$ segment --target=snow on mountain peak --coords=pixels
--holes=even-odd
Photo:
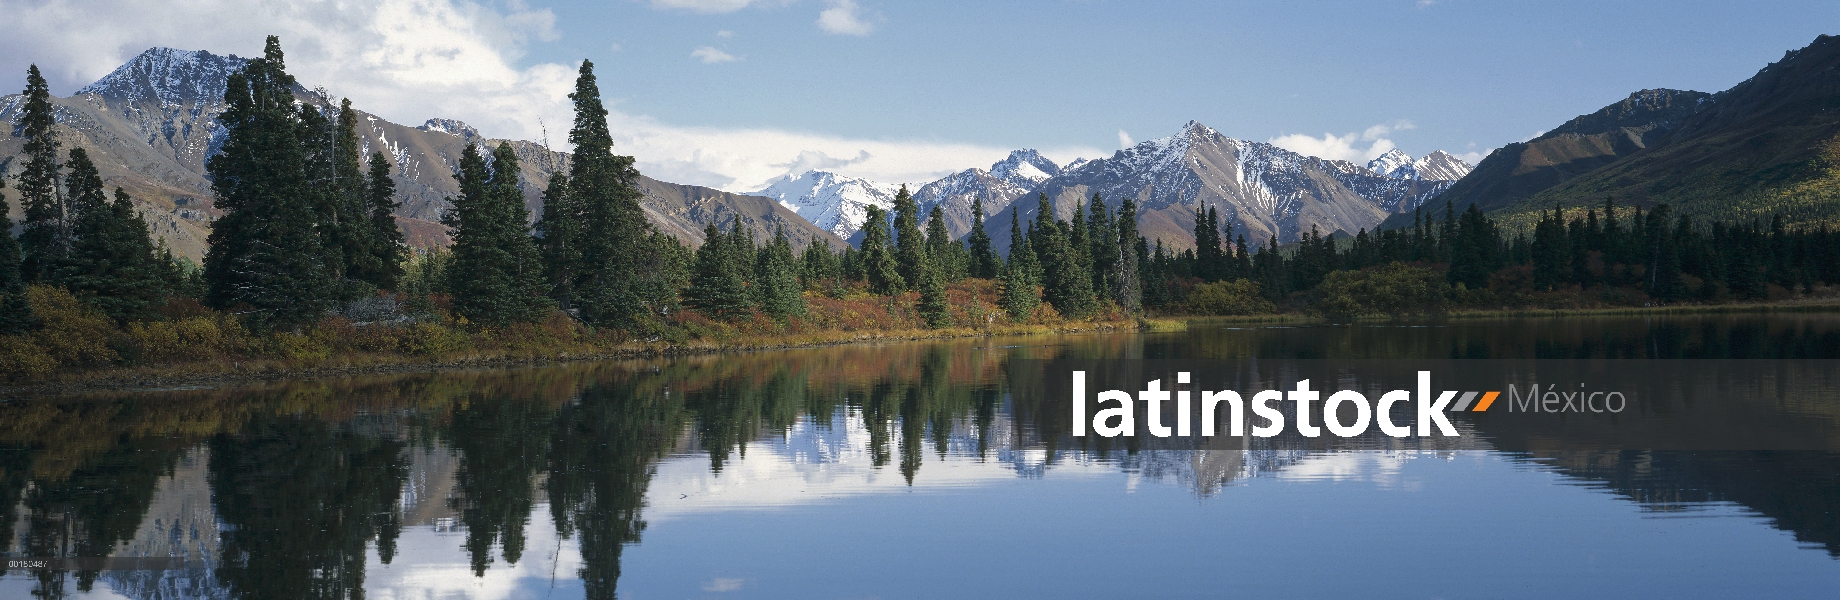
[[[1020,149],[1012,152],[1003,160],[993,164],[989,169],[990,176],[1024,187],[1039,183],[1061,172],[1061,168],[1052,161],[1040,155],[1035,149]]]
[[[898,187],[824,171],[810,170],[796,176],[790,174],[771,181],[766,188],[749,194],[773,199],[817,226],[847,239],[859,231],[867,219],[867,207],[872,206],[891,211]]]
[[[1471,170],[1472,166],[1443,151],[1435,151],[1421,158],[1415,160],[1399,149],[1393,149],[1366,164],[1367,168],[1377,174],[1396,179],[1410,179],[1436,181],[1453,181],[1461,178]]]
[[[1416,171],[1412,169],[1413,163],[1412,157],[1399,149],[1394,148],[1367,163],[1367,168],[1375,173],[1397,178],[1411,178],[1416,175]]]
[[[95,82],[78,90],[77,95],[90,94],[133,101],[156,101],[163,105],[179,105],[221,102],[224,96],[228,75],[244,67],[248,60],[232,55],[216,55],[206,51],[190,51],[155,46],[142,53]]]
[[[442,118],[434,118],[426,121],[423,125],[416,127],[418,130],[451,134],[469,140],[480,138],[480,133],[474,128],[459,120]]]
[[[1420,179],[1454,181],[1463,178],[1472,170],[1473,166],[1439,149],[1412,163]]]

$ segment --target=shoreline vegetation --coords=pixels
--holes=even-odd
[[[892,319],[874,328],[825,328],[807,320],[782,325],[760,315],[753,322],[715,324],[698,338],[639,340],[599,335],[560,315],[550,321],[495,330],[431,324],[357,326],[344,319],[330,319],[306,333],[274,333],[262,338],[236,325],[238,320],[221,315],[201,315],[172,321],[172,328],[143,326],[111,331],[93,314],[60,314],[56,308],[80,308],[61,290],[34,288],[34,299],[50,305],[63,333],[108,334],[109,339],[65,340],[58,350],[101,360],[111,350],[126,350],[144,358],[136,362],[114,362],[50,370],[33,379],[0,380],[0,401],[92,392],[228,386],[267,381],[547,365],[568,363],[967,338],[1023,338],[1029,336],[1113,332],[1169,333],[1213,325],[1293,325],[1402,323],[1382,314],[1345,319],[1305,313],[1217,316],[1195,315],[1128,316],[1115,312],[1099,318],[1077,321],[1062,319],[1046,306],[1029,323],[988,322],[982,327],[927,328],[921,323]],[[1759,303],[1570,309],[1469,309],[1403,321],[1417,323],[1480,319],[1840,312],[1840,299],[1799,299]],[[865,296],[825,308],[829,317],[845,316],[862,309],[899,310],[899,298]],[[972,293],[994,294],[993,283],[973,280],[951,290],[964,293],[953,312],[970,316]],[[713,325],[694,315],[683,320],[686,330]],[[228,325],[229,331],[214,330],[212,325]],[[0,368],[13,364],[0,357]],[[0,354],[10,349],[0,340]],[[234,345],[241,353],[225,352]]]
[[[240,380],[813,346],[857,342],[1104,330],[1183,331],[1195,316],[1273,322],[1667,313],[1679,311],[1830,310],[1840,299],[1840,232],[1770,223],[1700,223],[1663,205],[1553,207],[1530,232],[1509,233],[1475,206],[1418,207],[1410,227],[1374,232],[1300,232],[1296,241],[1248,240],[1216,206],[1194,206],[1194,248],[1139,235],[1136,198],[1038,199],[1031,219],[1012,202],[1008,252],[994,249],[981,199],[972,201],[971,231],[960,239],[949,233],[939,204],[925,214],[903,186],[889,208],[867,206],[857,246],[788,239],[783,227],[759,241],[738,214],[712,214],[696,248],[659,231],[645,218],[632,157],[615,155],[591,61],[583,61],[571,100],[577,109],[566,170],[548,174],[538,211],[526,207],[517,155],[509,146],[465,146],[454,174],[461,194],[447,199],[452,248],[410,251],[393,215],[399,206],[388,156],[360,153],[350,102],[299,102],[275,37],[263,54],[227,80],[223,149],[207,161],[217,218],[202,266],[176,259],[156,243],[124,190],[110,195],[83,147],[62,152],[46,83],[33,66],[20,116],[24,166],[12,181],[26,216],[18,239],[0,234],[0,396],[113,387],[153,387]],[[0,196],[0,232],[12,231],[4,199]],[[1840,174],[1840,153],[1820,165]]]

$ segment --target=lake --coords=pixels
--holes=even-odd
[[[1194,322],[1187,332],[1067,335],[903,343],[44,398],[0,405],[0,520],[13,528],[1,547],[9,557],[176,557],[166,569],[13,568],[0,577],[0,597],[259,598],[293,597],[466,598],[1379,597],[1383,598],[1726,597],[1831,598],[1840,587],[1840,382],[1840,314],[1780,313],[1761,315],[1554,317],[1331,325]],[[1630,372],[1670,364],[1675,377],[1752,372],[1793,393],[1732,392],[1676,410],[1657,396],[1618,420],[1518,427],[1498,413],[1460,417],[1461,438],[1404,440],[1244,439],[1233,445],[1165,445],[1067,436],[1061,405],[1026,371],[1068,360],[1181,361],[1227,372],[1410,359],[1487,369],[1516,364],[1593,364]],[[1676,432],[1708,428],[1749,435],[1719,444]]]

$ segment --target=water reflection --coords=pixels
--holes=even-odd
[[[368,569],[425,559],[398,550],[406,528],[454,529],[469,572],[479,578],[535,560],[570,568],[586,598],[613,598],[619,589],[624,551],[644,542],[648,515],[692,519],[696,510],[778,505],[823,496],[829,501],[933,482],[980,486],[996,477],[1044,479],[1105,471],[1181,485],[1202,499],[1232,494],[1231,487],[1269,475],[1306,479],[1373,471],[1383,478],[1402,461],[1493,449],[1484,434],[1452,444],[1396,446],[1383,453],[1350,453],[1346,447],[1221,439],[1197,450],[1151,450],[1136,440],[1100,440],[1083,449],[1067,446],[1065,415],[1017,390],[1015,359],[1070,358],[1840,358],[1840,318],[1796,314],[1762,317],[1530,319],[1400,326],[1202,327],[1180,334],[1102,335],[846,347],[667,360],[267,384],[238,388],[54,399],[0,405],[0,523],[12,524],[4,549],[11,556],[163,555],[196,558],[201,568],[168,572],[9,572],[5,581],[46,599],[102,588],[133,597],[361,598]],[[1840,557],[1840,454],[1829,452],[1582,451],[1562,437],[1509,458],[1605,489],[1658,513],[1718,502],[1737,503],[1830,556]],[[578,553],[578,561],[530,544],[552,532]],[[1818,398],[1828,415],[1840,411],[1835,398]]]

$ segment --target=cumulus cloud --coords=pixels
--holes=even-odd
[[[740,59],[723,51],[709,46],[702,46],[693,50],[690,56],[697,59],[706,64],[730,62],[734,62]]]
[[[1272,144],[1300,154],[1333,160],[1340,160],[1358,163],[1364,163],[1396,148],[1396,144],[1386,136],[1394,132],[1412,129],[1416,126],[1408,121],[1396,121],[1391,123],[1374,125],[1361,132],[1338,135],[1326,133],[1320,138],[1302,134],[1281,135],[1267,141]]]
[[[830,0],[830,7],[821,12],[817,21],[819,28],[832,34],[862,36],[870,35],[875,26],[861,14],[860,8],[854,0]]]
[[[1124,129],[1119,129],[1117,132],[1118,144],[1121,149],[1129,148],[1135,144],[1135,143],[1129,134]]]
[[[650,4],[654,9],[671,10],[679,10],[707,14],[729,13],[745,8],[752,3],[751,0],[650,0]]]
[[[517,65],[527,43],[555,38],[553,13],[511,2],[492,9],[458,0],[352,0],[342,3],[289,0],[191,0],[179,3],[149,3],[130,0],[55,0],[24,4],[2,0],[12,26],[0,44],[0,89],[21,89],[27,63],[40,64],[57,95],[66,95],[104,75],[146,49],[157,46],[259,56],[266,34],[280,35],[289,70],[307,87],[324,86],[332,94],[351,98],[356,107],[397,123],[414,125],[435,117],[460,119],[493,138],[544,140],[543,122],[555,129],[574,120],[569,99],[578,65],[554,63]],[[749,192],[796,168],[822,168],[885,182],[924,182],[971,166],[989,166],[1014,148],[925,140],[869,140],[765,128],[731,129],[682,126],[620,111],[610,98],[609,121],[619,153],[635,156],[640,170],[661,180]],[[1110,153],[1091,148],[1042,149],[1057,160]]]
[[[718,30],[715,35],[721,38],[730,38],[734,36],[734,32],[729,30]]]

